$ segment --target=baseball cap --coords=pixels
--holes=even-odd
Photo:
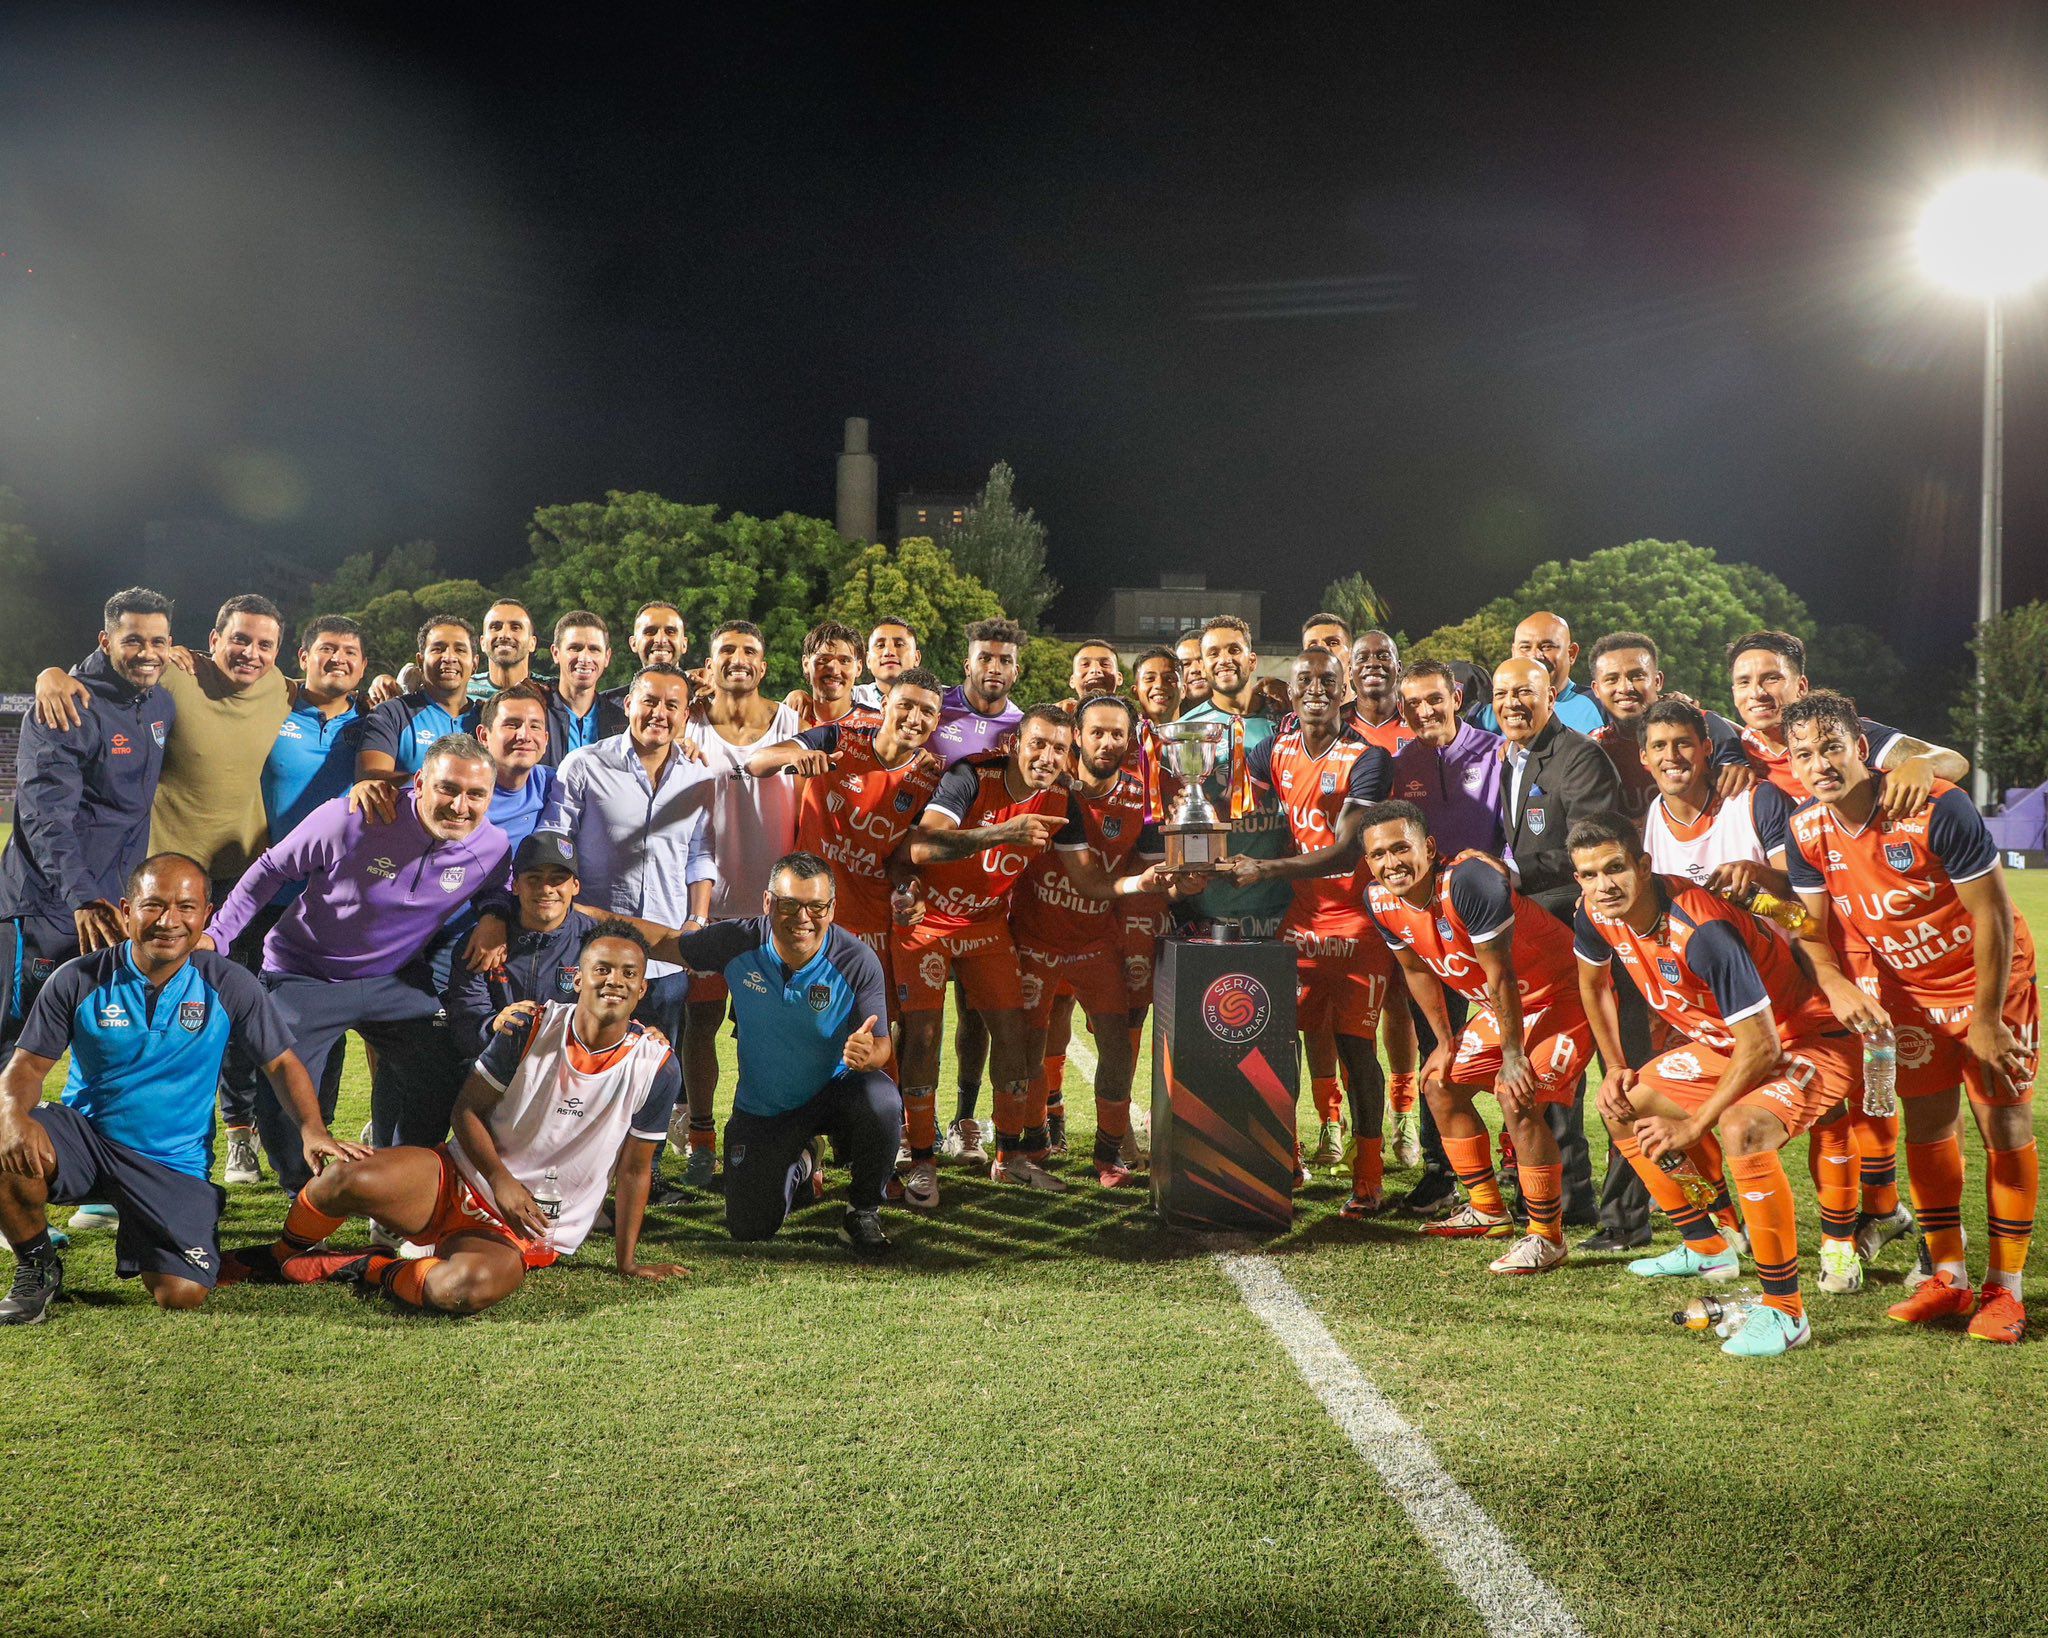
[[[562,834],[546,831],[534,831],[521,841],[514,855],[514,875],[557,866],[574,873],[576,869],[575,851],[569,838]]]

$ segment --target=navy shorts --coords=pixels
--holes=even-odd
[[[70,1106],[44,1102],[31,1111],[52,1142],[58,1170],[49,1187],[49,1201],[62,1205],[91,1200],[114,1205],[121,1217],[116,1232],[116,1273],[125,1279],[148,1273],[180,1276],[211,1288],[218,1282],[221,1261],[216,1232],[226,1192],[207,1179],[175,1171],[98,1132],[86,1118]]]
[[[79,955],[75,922],[69,917],[28,916],[0,922],[0,1040],[8,1044],[10,1051],[0,1052],[0,1064],[11,1054],[11,1043],[19,1036],[29,1010],[54,968]]]

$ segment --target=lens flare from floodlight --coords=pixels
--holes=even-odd
[[[1924,212],[1916,237],[1922,267],[1936,282],[1962,293],[1987,299],[2016,294],[2048,276],[2048,179],[2025,172],[2005,170],[1970,174],[1947,185],[1934,196]]]

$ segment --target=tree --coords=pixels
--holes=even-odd
[[[1324,588],[1317,609],[1335,614],[1345,621],[1355,636],[1367,630],[1386,627],[1392,610],[1361,571],[1332,582]]]
[[[922,663],[949,685],[961,679],[966,647],[965,630],[977,620],[1000,617],[1004,611],[994,594],[976,578],[961,571],[946,550],[927,537],[909,537],[893,548],[878,543],[864,547],[855,555],[833,592],[826,615],[865,633],[884,616],[904,620],[918,636]]]
[[[1711,550],[1686,543],[1645,539],[1573,560],[1542,563],[1515,592],[1490,602],[1462,623],[1437,629],[1414,645],[1412,658],[1470,659],[1491,667],[1507,655],[1518,620],[1538,608],[1553,611],[1569,621],[1575,640],[1586,646],[1608,631],[1644,630],[1659,643],[1668,689],[1684,692],[1709,707],[1722,706],[1729,693],[1724,648],[1735,636],[1763,627],[1789,630],[1807,640],[1814,636],[1815,624],[1803,601],[1774,576],[1752,565],[1721,562]]]
[[[1061,701],[1071,694],[1072,658],[1078,646],[1042,636],[1029,637],[1021,652],[1019,676],[1011,696],[1022,706]]]
[[[748,619],[762,627],[769,660],[767,688],[777,692],[799,684],[801,637],[820,617],[858,552],[826,521],[789,513],[767,520],[736,512],[720,518],[714,505],[679,503],[654,493],[609,491],[603,501],[538,507],[528,533],[534,559],[525,586],[538,623],[573,609],[592,609],[612,625],[616,656],[610,678],[620,680],[631,670],[624,637],[637,610],[648,601],[665,600],[680,608],[696,641],[724,618]]]
[[[20,498],[10,489],[0,485],[0,688],[21,692],[29,688],[43,658],[63,663],[60,657],[49,652],[62,627],[53,617],[47,597],[47,567],[34,534],[24,519]]]
[[[2048,780],[2048,626],[2048,603],[2035,601],[2004,611],[1980,628],[1971,645],[1984,664],[1985,684],[1981,722],[1985,739],[1985,763],[1994,795],[2001,797],[2007,788],[2034,786]],[[1954,709],[1954,723],[1964,748],[1975,747],[1981,719],[1974,684]]]
[[[414,590],[394,589],[372,597],[360,608],[326,612],[344,612],[361,624],[365,651],[370,663],[370,674],[396,671],[416,655],[418,630],[428,618],[444,615],[460,616],[481,632],[482,619],[493,598],[493,592],[472,578],[435,581]],[[478,667],[484,663],[479,651]]]
[[[943,530],[939,541],[961,571],[974,577],[993,593],[1009,616],[1029,630],[1035,627],[1060,588],[1046,573],[1046,529],[1028,509],[1019,512],[1014,502],[1014,472],[1000,460],[991,468],[986,485],[961,525]]]
[[[1903,719],[1916,713],[1925,714],[1929,696],[1915,689],[1909,668],[1879,635],[1865,626],[1844,623],[1819,626],[1807,644],[1807,670],[1815,684],[1854,697],[1862,714],[1883,722],[1940,737],[1937,722],[1907,724]]]
[[[368,607],[373,600],[388,593],[409,591],[433,581],[439,549],[431,540],[415,539],[387,550],[380,562],[370,550],[346,557],[327,580],[314,583],[310,590],[308,615],[353,614]]]

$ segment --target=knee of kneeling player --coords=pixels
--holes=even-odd
[[[189,1310],[199,1308],[209,1296],[209,1288],[198,1282],[174,1276],[154,1276],[146,1280],[150,1296],[158,1307],[165,1310]]]
[[[758,1242],[772,1238],[781,1225],[782,1215],[770,1207],[752,1206],[743,1201],[736,1202],[729,1195],[725,1207],[726,1225],[730,1238],[737,1242]]]
[[[1770,1152],[1782,1146],[1786,1136],[1786,1127],[1765,1111],[1738,1107],[1725,1113],[1720,1123],[1720,1134],[1725,1151],[1732,1157]]]

